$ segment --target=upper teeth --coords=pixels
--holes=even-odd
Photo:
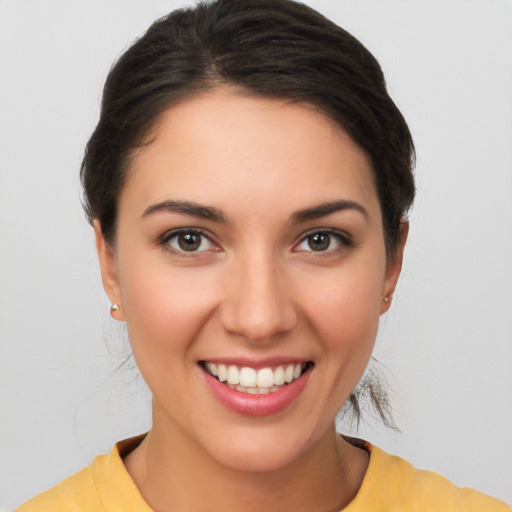
[[[206,362],[205,365],[207,370],[213,375],[217,377],[219,381],[234,385],[239,385],[246,387],[270,388],[274,386],[279,386],[291,382],[295,379],[299,378],[305,365],[299,364],[294,364],[282,365],[275,368],[267,367],[256,370],[250,367],[238,367],[234,365],[217,364]]]

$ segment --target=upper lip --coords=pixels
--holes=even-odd
[[[258,369],[269,367],[275,367],[283,365],[305,363],[312,361],[312,359],[299,357],[277,356],[275,357],[268,357],[263,359],[259,359],[239,357],[220,357],[206,358],[198,361],[198,363],[203,363],[205,362],[217,364],[231,365],[239,367],[248,367]]]

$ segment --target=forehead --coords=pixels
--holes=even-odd
[[[367,203],[368,208],[379,207],[369,158],[345,132],[329,118],[310,107],[280,100],[265,99],[245,96],[228,89],[218,89],[186,100],[168,109],[160,118],[151,135],[151,142],[133,156],[126,185],[120,199],[120,207],[129,200],[131,208],[144,209],[151,203],[171,198],[191,200],[205,204],[217,203],[224,208],[235,207],[235,200],[258,204],[262,207],[298,209],[306,204],[345,198]]]

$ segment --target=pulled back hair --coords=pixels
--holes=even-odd
[[[126,180],[132,152],[149,142],[151,131],[165,110],[179,102],[217,87],[229,86],[246,95],[272,99],[280,99],[312,106],[340,125],[369,156],[382,212],[387,257],[393,257],[398,247],[400,223],[410,207],[414,197],[413,163],[414,149],[411,136],[403,117],[387,92],[383,73],[377,61],[361,43],[347,32],[309,7],[291,0],[215,0],[175,11],[154,22],[143,36],[136,40],[112,67],[105,84],[99,121],[87,145],[81,168],[84,209],[89,222],[98,219],[108,244],[115,245],[118,198]],[[359,419],[357,396],[352,395],[350,399]],[[378,411],[386,409],[382,400],[374,400]],[[385,420],[386,412],[378,412]]]

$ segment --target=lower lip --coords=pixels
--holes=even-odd
[[[305,387],[310,375],[311,370],[306,371],[301,377],[277,391],[259,395],[250,394],[237,391],[222,383],[203,370],[208,385],[210,389],[219,401],[227,408],[236,413],[247,416],[258,417],[273,415],[283,410],[291,404],[299,395]]]

